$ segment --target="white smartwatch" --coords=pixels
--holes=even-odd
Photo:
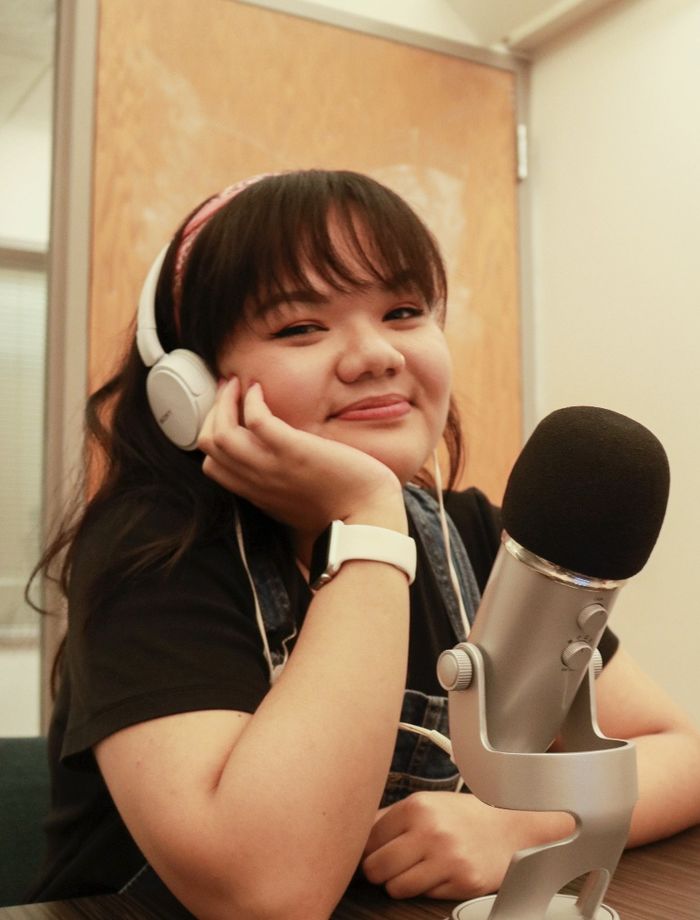
[[[317,590],[333,578],[345,562],[352,560],[378,561],[393,565],[405,573],[410,584],[414,582],[416,567],[416,547],[413,538],[393,530],[371,525],[347,525],[336,519],[323,532],[314,543],[309,575],[309,582],[312,589]]]

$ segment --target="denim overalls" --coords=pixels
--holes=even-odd
[[[289,597],[279,573],[264,544],[246,533],[245,551],[249,573],[257,598],[257,617],[262,640],[268,652],[273,682],[288,657],[287,643],[297,635]],[[400,728],[381,805],[390,805],[418,790],[450,791],[456,789],[460,782],[458,771],[448,756],[428,739]],[[466,639],[458,603],[450,577],[437,502],[425,491],[414,486],[404,488],[405,504],[430,563],[457,642]],[[448,734],[447,696],[432,696],[407,688],[404,695],[400,721]],[[456,574],[467,619],[472,623],[479,603],[479,589],[469,560],[460,537],[452,521],[447,517],[453,566]]]

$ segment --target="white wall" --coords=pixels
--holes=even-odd
[[[700,680],[695,658],[700,634],[695,586],[700,443],[699,405],[700,297],[700,2],[696,0],[638,0],[621,4],[540,50],[533,66],[531,94],[531,190],[534,219],[535,408],[538,419],[559,406],[583,403],[607,406],[637,419],[654,431],[668,450],[672,473],[670,505],[660,539],[646,569],[624,589],[614,616],[614,627],[638,660],[700,720]]]
[[[50,203],[52,78],[50,72],[46,72],[24,99],[22,103],[0,127],[0,239],[8,244],[40,251],[47,247]],[[40,691],[40,658],[38,644],[26,643],[18,647],[12,644],[4,645],[0,636],[0,736],[33,735],[39,733]],[[39,472],[31,469],[32,459],[39,463],[41,459],[20,450],[14,461],[24,465],[21,471],[24,487],[28,489],[25,478],[39,479]],[[16,539],[23,538],[27,527],[24,521],[16,522],[14,504],[2,508],[6,527],[16,524]],[[18,401],[27,390],[28,380],[26,376],[18,382]],[[33,442],[33,432],[20,432],[20,445]]]
[[[0,648],[0,737],[20,737],[33,736],[40,733],[40,658],[37,647],[30,645],[26,647],[16,647]]]
[[[452,40],[469,44],[478,44],[478,36],[467,20],[456,8],[453,0],[252,0],[262,5],[280,9],[306,13],[311,16],[322,15],[327,11],[353,14],[358,17],[364,17],[370,22],[381,26],[386,25],[409,29],[435,38]]]

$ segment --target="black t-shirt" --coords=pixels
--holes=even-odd
[[[92,747],[103,738],[127,726],[174,713],[210,709],[228,709],[254,712],[269,688],[269,677],[255,616],[253,596],[232,529],[197,543],[175,566],[147,569],[95,591],[94,574],[127,548],[119,535],[128,507],[98,515],[83,532],[76,548],[69,601],[69,624],[62,679],[49,733],[49,753],[53,780],[52,807],[47,821],[48,849],[43,873],[29,898],[38,901],[117,891],[140,870],[145,861],[118,814],[92,756]],[[423,547],[418,539],[418,574],[411,588],[411,621],[407,686],[425,693],[443,695],[434,668],[440,652],[455,645],[455,638]],[[500,514],[477,489],[446,495],[446,507],[464,542],[480,589],[484,588],[500,543]],[[296,623],[301,625],[311,596],[297,568],[291,565],[285,575]],[[167,531],[174,521],[167,509],[152,508],[138,531],[139,542]],[[599,647],[606,661],[618,647],[616,637],[607,630]]]

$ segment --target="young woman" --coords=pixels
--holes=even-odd
[[[420,895],[461,899],[497,890],[514,850],[568,834],[569,816],[498,811],[462,790],[453,763],[426,739],[397,727],[400,721],[447,732],[445,694],[434,675],[437,656],[464,636],[463,616],[472,618],[500,541],[499,514],[477,489],[445,494],[461,610],[450,579],[440,517],[425,468],[442,436],[447,440],[455,478],[462,444],[450,397],[450,363],[443,333],[446,293],[445,271],[431,235],[401,198],[369,178],[349,172],[308,171],[256,178],[226,190],[197,209],[176,232],[159,271],[154,324],[164,352],[193,351],[218,386],[192,451],[183,450],[168,439],[170,408],[154,417],[147,396],[148,370],[135,341],[116,376],[88,402],[89,443],[101,449],[100,484],[81,516],[48,553],[47,564],[67,545],[62,579],[69,600],[69,624],[51,733],[54,793],[46,868],[32,898],[44,900],[153,884],[165,904],[170,892],[198,918],[328,918],[356,871],[398,898]],[[607,665],[598,683],[599,719],[606,734],[638,740],[641,794],[629,841],[635,845],[700,821],[700,740],[682,712],[637,669],[609,632],[600,645]],[[320,536],[337,520],[373,548],[368,560],[349,550],[348,561],[317,583],[328,561]]]

